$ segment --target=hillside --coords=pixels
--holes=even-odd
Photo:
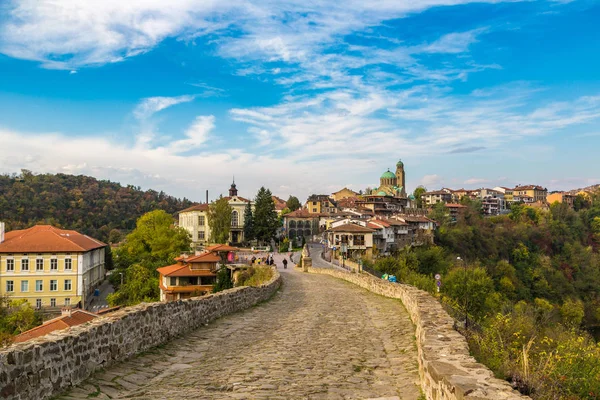
[[[135,227],[136,220],[146,212],[156,209],[161,209],[171,214],[188,207],[192,204],[189,200],[176,198],[153,190],[142,191],[139,187],[129,185],[124,187],[116,183],[81,175],[77,176],[62,174],[36,174],[23,170],[22,175],[0,175],[0,221],[7,222],[6,230],[22,229],[38,223],[47,223],[62,228],[73,229],[103,241],[109,241],[109,234],[115,240]]]

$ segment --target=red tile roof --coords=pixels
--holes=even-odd
[[[341,232],[362,233],[372,233],[374,229],[372,229],[355,224],[349,223],[350,224],[346,224],[335,227],[328,230],[330,232]]]
[[[41,252],[85,252],[106,246],[106,244],[90,237],[71,230],[64,230],[48,225],[37,225],[27,229],[6,232],[4,242],[0,243],[0,253],[18,253]]]
[[[447,203],[444,205],[448,208],[467,208],[467,206],[461,204],[451,203]]]
[[[226,251],[227,252],[231,252],[240,251],[240,249],[236,247],[231,246],[224,244],[218,244],[216,245],[210,246],[205,249],[208,252],[222,252]]]
[[[191,269],[189,264],[176,264],[156,269],[162,276],[175,277],[185,277],[208,276],[215,276],[215,273],[207,269]]]
[[[46,335],[52,332],[65,329],[88,322],[98,317],[97,315],[80,309],[72,310],[71,315],[64,315],[45,322],[44,324],[17,335],[14,339],[14,343],[18,343],[22,342]]]

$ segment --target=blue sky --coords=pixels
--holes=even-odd
[[[402,158],[406,166],[408,191],[423,183],[428,189],[538,183],[552,190],[577,188],[600,182],[600,3],[595,1],[535,1],[403,0],[372,2],[205,0],[156,1],[148,0],[85,2],[66,0],[1,1],[0,7],[0,172],[18,172],[22,167],[37,172],[60,172],[89,175],[158,190],[200,201],[208,188],[211,198],[226,192],[234,174],[242,196],[252,197],[263,184],[284,199],[290,194],[304,198],[311,193],[329,193],[344,186],[357,190],[376,185],[382,172]]]

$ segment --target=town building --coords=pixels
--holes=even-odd
[[[345,223],[335,226],[327,231],[327,240],[328,246],[331,250],[334,258],[338,258],[342,257],[345,259],[359,260],[364,258],[368,259],[372,259],[373,255],[373,234],[374,230],[361,225],[357,223]]]
[[[176,259],[177,263],[169,266],[158,268],[159,276],[160,301],[170,301],[184,299],[210,293],[216,281],[216,277],[218,268],[218,264],[221,260],[220,256],[214,252],[207,251],[198,255],[190,256],[183,256]]]
[[[421,198],[424,205],[428,207],[432,206],[438,203],[449,203],[453,201],[453,195],[446,191],[441,190],[437,191],[432,191],[422,194]]]
[[[345,187],[337,192],[333,192],[330,196],[334,201],[334,202],[338,202],[340,200],[348,198],[351,198],[359,196],[359,193],[353,191]]]
[[[309,213],[313,214],[334,213],[337,209],[334,200],[327,195],[316,195],[312,194],[314,195],[309,196],[306,202],[304,207]]]
[[[280,198],[276,196],[272,196],[272,198],[275,208],[275,210],[278,216],[280,216],[282,212],[286,207],[287,209],[287,202]]]
[[[547,189],[537,185],[524,185],[520,186],[516,186],[513,190],[513,196],[515,197],[519,196],[522,200],[526,196],[532,198],[532,202],[536,202],[538,201],[545,202],[547,198]]]
[[[323,217],[327,217],[331,214],[312,213],[305,209],[299,209],[283,216],[284,224],[284,236],[290,239],[305,237],[306,238],[319,234],[320,218]]]
[[[513,196],[515,191],[511,188],[498,186],[493,188],[495,190],[504,193],[504,199],[508,206],[509,205],[514,202]]]
[[[192,249],[199,250],[203,248],[211,242],[210,233],[210,227],[208,221],[208,216],[209,204],[205,203],[192,206],[179,212],[179,226],[187,230],[192,241]],[[234,180],[229,190],[229,196],[225,198],[232,209],[230,235],[229,242],[235,244],[244,242],[244,219],[246,206],[249,202],[253,210],[255,203],[238,195],[238,191]]]
[[[451,221],[455,222],[459,220],[464,214],[466,210],[468,207],[464,205],[456,203],[446,203],[445,206],[448,211]]]
[[[569,207],[573,208],[576,196],[571,194],[567,192],[555,192],[550,194],[549,194],[546,199],[549,204],[552,204],[556,202],[561,203],[567,204]]]
[[[26,299],[33,307],[50,311],[57,310],[65,306],[84,305],[86,300],[105,277],[105,244],[88,236],[72,230],[64,230],[48,225],[37,225],[27,229],[2,232],[0,246],[0,295],[8,295],[13,299]]]

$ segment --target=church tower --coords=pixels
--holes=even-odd
[[[406,193],[405,174],[403,161],[399,160],[396,165],[396,174],[397,186],[401,187],[401,193],[400,193],[402,197],[406,197]]]
[[[233,177],[233,181],[229,190],[229,195],[230,197],[237,196],[237,190],[235,182],[235,180]]]

